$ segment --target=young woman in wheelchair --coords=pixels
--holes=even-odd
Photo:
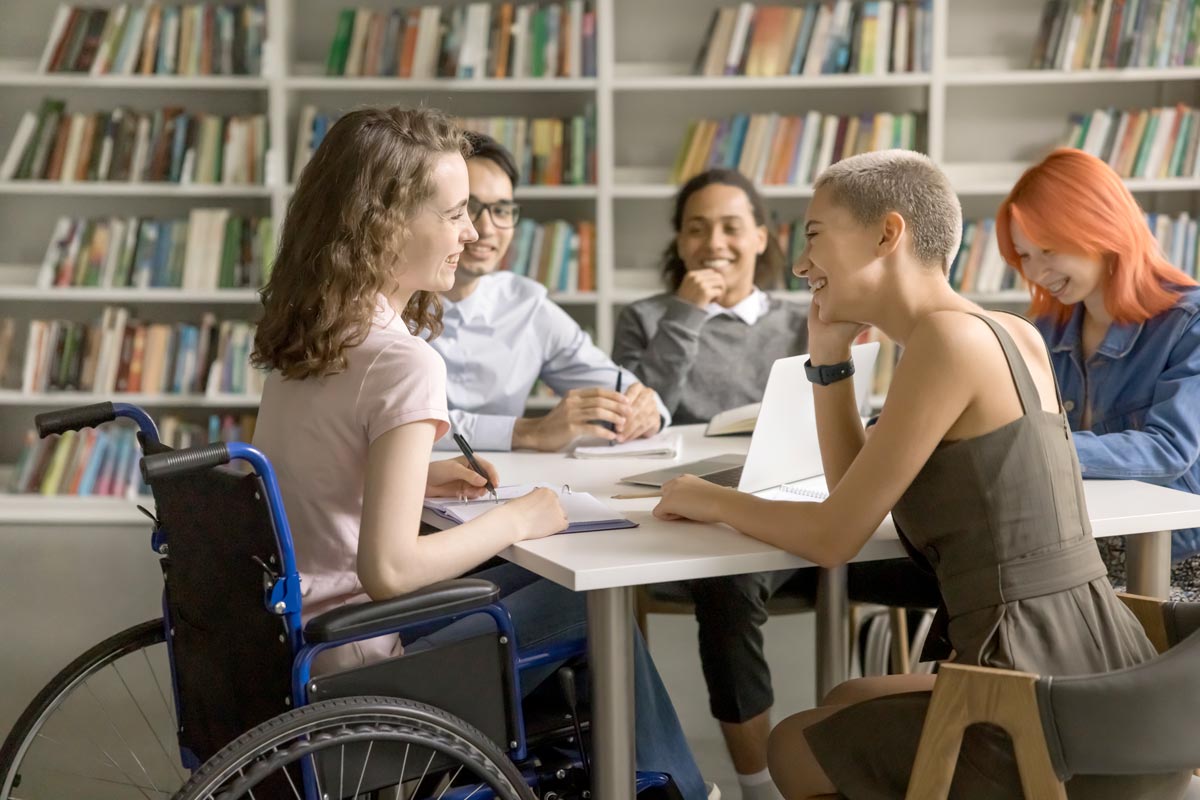
[[[477,237],[466,210],[469,193],[465,139],[448,116],[431,109],[367,108],[346,114],[331,128],[302,174],[290,203],[270,281],[263,291],[264,313],[257,329],[253,360],[269,371],[253,440],[275,466],[295,543],[306,619],[339,606],[399,596],[441,580],[468,574],[515,542],[551,535],[567,525],[554,493],[542,489],[500,506],[472,522],[442,532],[418,535],[424,496],[483,496],[483,481],[460,460],[429,463],[434,442],[449,431],[443,361],[419,334],[440,331],[438,293],[452,287],[459,255]],[[640,641],[636,649],[637,767],[669,774],[686,800],[705,798],[704,786],[662,682]],[[586,633],[584,596],[543,580],[509,563],[472,573],[498,585],[522,646],[582,639]],[[494,623],[476,614],[411,643],[386,636],[321,653],[314,671],[343,669],[482,631]],[[526,695],[556,669],[553,664],[521,677]],[[482,462],[494,485],[501,479],[490,463]]]
[[[902,150],[846,158],[820,176],[805,219],[808,244],[794,271],[808,279],[814,293],[809,336],[821,451],[831,496],[822,503],[769,502],[687,476],[668,483],[655,513],[662,518],[718,521],[824,566],[841,565],[855,556],[890,511],[910,551],[936,573],[944,604],[948,643],[957,662],[1050,675],[1076,675],[1119,669],[1148,660],[1156,653],[1132,614],[1116,599],[1090,533],[1080,472],[1044,342],[1034,327],[1015,315],[987,312],[952,290],[945,274],[961,237],[961,208],[947,178],[927,157]],[[934,678],[918,675],[855,680],[835,688],[818,708],[792,716],[774,728],[768,749],[771,775],[787,798],[839,793],[854,800],[904,797]],[[996,728],[976,727],[967,730],[951,796],[974,800],[1023,796],[1010,743]],[[874,325],[905,347],[884,408],[869,438],[864,435],[851,382],[850,345],[866,325]],[[1164,798],[1178,796],[1187,774],[1121,777],[1077,776],[1067,784],[1072,798]]]

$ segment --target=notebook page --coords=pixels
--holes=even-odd
[[[549,488],[555,491],[571,524],[621,520],[623,516],[609,507],[589,493],[564,491],[564,487],[545,484],[523,484],[497,487],[498,502],[486,495],[466,502],[453,499],[430,499],[425,501],[425,507],[440,511],[460,522],[471,521],[510,500],[524,496],[536,488]]]

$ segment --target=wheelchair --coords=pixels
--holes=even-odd
[[[243,798],[450,800],[558,800],[590,798],[589,728],[575,684],[586,641],[524,651],[494,584],[469,577],[445,581],[401,597],[334,609],[302,625],[300,582],[289,528],[274,471],[264,455],[245,443],[218,443],[177,451],[159,443],[156,425],[145,411],[129,403],[102,403],[37,415],[41,437],[125,418],[138,425],[142,474],[155,499],[151,547],[158,556],[164,583],[162,617],[130,628],[96,645],[63,669],[26,708],[0,749],[0,800],[71,797],[104,798]],[[383,635],[398,634],[407,642],[474,613],[490,616],[496,631],[336,673],[313,676],[313,659],[324,650]],[[677,797],[668,774],[638,773],[637,791],[642,798]],[[522,698],[522,672],[559,664],[556,676]]]

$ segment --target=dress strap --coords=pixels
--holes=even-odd
[[[1007,362],[1025,415],[1041,409],[1040,396],[1027,365],[1010,334],[1002,325],[984,314],[972,312],[972,314],[986,323],[991,329],[1001,345]]]

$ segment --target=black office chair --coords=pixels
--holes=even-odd
[[[1131,668],[1096,675],[1055,677],[950,664],[943,665],[938,674],[906,797],[910,800],[946,800],[966,727],[979,723],[999,724],[1011,737],[1026,798],[1066,800],[1064,782],[1076,775],[1134,775],[1190,771],[1200,767],[1200,603],[1178,603],[1122,594],[1161,655]],[[1200,798],[1200,777],[1192,777],[1185,798]]]

